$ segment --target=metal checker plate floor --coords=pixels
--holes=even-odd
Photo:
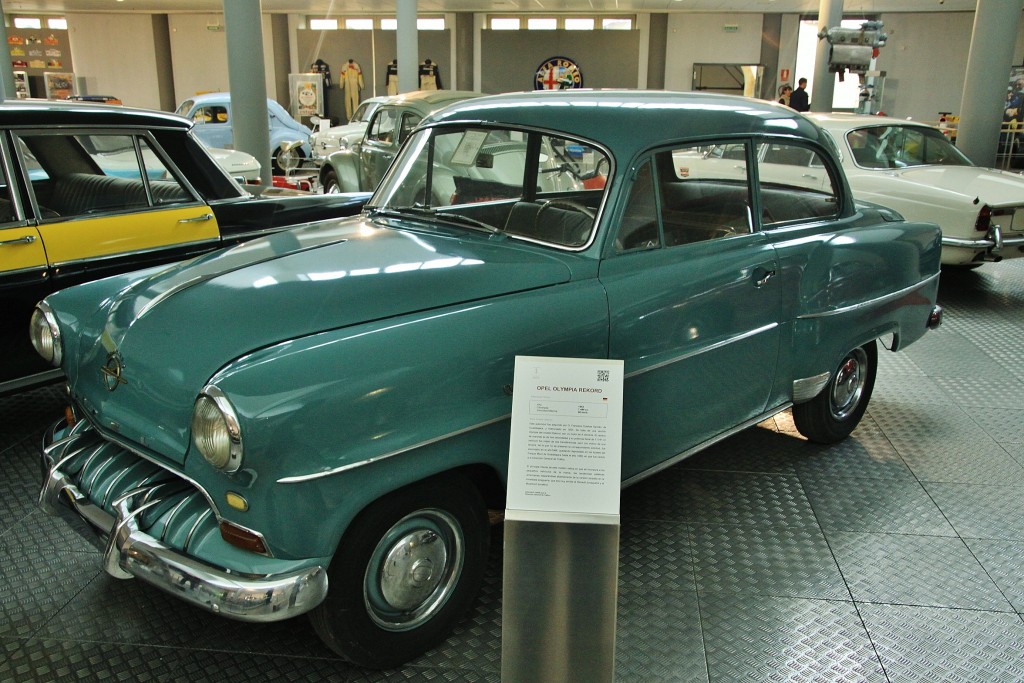
[[[991,682],[1024,681],[1024,435],[1020,410],[1024,393],[1024,260],[986,265],[974,272],[944,274],[939,298],[947,312],[944,326],[899,354],[880,353],[879,377],[868,415],[850,440],[832,448],[810,445],[797,435],[786,412],[623,492],[616,680],[641,683],[766,681]],[[96,550],[35,506],[39,475],[36,451],[40,433],[61,411],[60,391],[47,388],[0,399],[0,681],[391,681],[498,682],[501,665],[501,527],[496,525],[486,583],[473,611],[442,646],[397,671],[371,672],[350,668],[322,646],[305,618],[265,626],[232,622],[195,609],[137,581],[116,581],[100,571]]]

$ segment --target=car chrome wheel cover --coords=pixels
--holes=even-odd
[[[368,616],[381,628],[390,631],[404,631],[414,629],[428,621],[441,610],[456,588],[464,561],[464,547],[462,530],[456,519],[446,512],[438,509],[423,509],[406,516],[387,531],[372,553],[364,579],[363,592]]]
[[[830,393],[830,411],[834,419],[842,421],[848,418],[855,411],[861,400],[867,380],[869,369],[868,365],[869,361],[866,353],[863,348],[857,348],[849,353],[840,365],[831,384]]]

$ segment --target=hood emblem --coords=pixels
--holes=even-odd
[[[116,350],[108,354],[107,359],[101,371],[104,377],[104,382],[108,391],[113,392],[120,384],[128,384],[122,375],[124,365],[119,353]]]

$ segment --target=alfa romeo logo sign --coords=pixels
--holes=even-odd
[[[583,88],[583,77],[579,66],[571,59],[564,57],[552,57],[543,62],[536,70],[534,86],[535,90],[556,90],[578,88]]]

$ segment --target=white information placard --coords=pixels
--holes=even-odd
[[[621,483],[621,436],[623,381],[623,364],[621,360],[556,358],[516,356],[506,510],[507,518],[556,521],[562,518],[572,522],[578,515],[615,516],[609,523],[617,523]]]

